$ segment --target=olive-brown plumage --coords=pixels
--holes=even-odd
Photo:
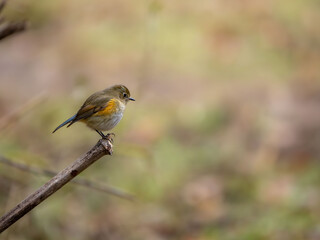
[[[128,101],[135,101],[130,95],[128,88],[123,85],[115,85],[111,87],[95,93],[88,97],[87,99],[75,115],[71,117],[56,128],[53,133],[68,123],[67,127],[71,126],[74,123],[80,121],[85,123],[89,127],[97,131],[101,137],[106,137],[101,131],[108,131],[115,127],[123,117],[123,113],[126,105]]]

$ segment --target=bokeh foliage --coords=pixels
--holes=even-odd
[[[80,124],[60,130],[52,136],[51,131],[61,122],[73,114],[89,94],[117,83],[124,83],[137,101],[128,105],[124,118],[114,130],[116,136],[113,156],[104,158],[80,175],[110,184],[136,194],[138,201],[132,203],[71,184],[61,190],[5,232],[8,239],[146,239],[150,240],[169,239],[197,240],[226,239],[275,239],[320,239],[320,168],[319,164],[320,128],[320,58],[319,1],[311,0],[258,1],[254,0],[152,1],[143,0],[131,1],[74,0],[70,1],[57,1],[11,0],[4,13],[8,19],[29,19],[29,31],[0,42],[0,154],[21,162],[58,171],[89,149],[98,139],[97,134]],[[45,182],[46,178],[37,177],[0,164],[0,205],[3,213]]]

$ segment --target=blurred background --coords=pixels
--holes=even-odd
[[[74,114],[91,93],[119,83],[127,85],[136,101],[128,104],[124,118],[113,131],[116,135],[113,156],[102,158],[79,176],[110,185],[135,195],[136,200],[132,202],[97,191],[72,184],[67,185],[2,234],[5,239],[73,239],[152,240],[175,239],[187,240],[238,239],[270,239],[274,240],[299,239],[320,239],[320,28],[320,2],[315,0],[264,0],[212,0],[192,1],[146,0],[128,1],[76,0],[62,1],[10,0],[2,14],[9,20],[28,20],[29,30],[0,42],[0,155],[17,162],[59,172],[92,147],[100,137],[80,123],[51,134],[55,127]],[[1,215],[19,202],[48,180],[0,163],[0,203]]]

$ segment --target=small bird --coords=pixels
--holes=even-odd
[[[110,134],[114,135],[113,133],[109,133],[106,135],[101,131],[108,131],[115,127],[119,122],[122,119],[125,108],[128,101],[135,101],[135,99],[131,98],[128,88],[123,85],[115,85],[108,88],[97,92],[88,97],[77,113],[58,126],[53,132],[54,133],[60,128],[68,124],[67,127],[71,126],[74,123],[79,121],[84,123],[90,128],[94,130],[103,138],[109,138]]]

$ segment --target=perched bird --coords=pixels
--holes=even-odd
[[[103,138],[108,138],[110,134],[104,135],[102,131],[108,131],[115,127],[119,122],[122,119],[125,108],[128,101],[135,101],[135,99],[131,98],[128,88],[123,85],[115,85],[111,87],[95,93],[90,96],[84,103],[76,114],[68,119],[57,127],[53,132],[53,133],[68,123],[67,127],[71,126],[74,123],[79,121],[84,123],[90,128],[94,130]]]

